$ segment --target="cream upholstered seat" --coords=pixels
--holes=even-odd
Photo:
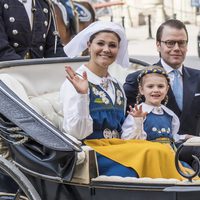
[[[62,110],[59,101],[59,92],[54,92],[45,94],[35,97],[31,97],[30,100],[31,104],[35,106],[34,107],[38,109],[40,114],[46,119],[53,123],[55,127],[56,127],[61,130],[62,130],[62,126],[63,118]]]
[[[27,104],[32,108],[46,119],[53,123],[55,127],[60,128],[61,130],[63,117],[61,107],[60,109],[59,96],[59,92],[54,92],[48,93],[38,96],[31,96],[29,97],[23,85],[17,80],[12,76],[8,74],[0,74],[0,80],[1,80],[14,92]]]

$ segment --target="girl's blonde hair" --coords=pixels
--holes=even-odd
[[[139,74],[137,79],[139,87],[142,85],[143,77],[148,74],[158,74],[163,75],[166,79],[169,86],[170,86],[170,80],[168,75],[164,68],[160,67],[155,65],[156,66],[152,66],[144,67],[146,68],[142,70],[140,74]],[[136,102],[137,104],[141,103],[143,99],[141,94],[139,93],[141,92],[139,92],[136,98]],[[167,94],[164,100],[163,99],[163,104],[166,105],[168,101],[168,97]]]
[[[164,76],[166,79],[169,86],[170,84],[170,80],[167,73],[164,68],[154,65],[156,66],[152,66],[144,67],[146,68],[142,70],[137,79],[139,85],[141,85],[142,79],[145,75],[154,73],[155,74],[160,74]]]

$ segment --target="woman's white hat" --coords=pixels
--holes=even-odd
[[[120,42],[119,51],[116,58],[116,63],[117,63],[123,67],[129,67],[128,47],[128,43],[124,29],[120,24],[112,22],[98,21],[95,22],[91,24],[80,32],[65,46],[64,47],[64,51],[68,57],[72,58],[78,56],[86,49],[88,48],[87,43],[92,35],[100,31],[107,30],[117,33],[121,40]]]

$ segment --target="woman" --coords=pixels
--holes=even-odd
[[[62,85],[60,94],[62,103],[63,105],[64,119],[63,127],[66,132],[81,140],[88,139],[113,138],[121,138],[122,127],[125,117],[124,113],[126,101],[122,87],[108,72],[109,66],[115,61],[123,67],[128,67],[129,63],[127,49],[127,41],[124,30],[120,25],[112,22],[102,22],[98,21],[93,23],[81,32],[69,43],[64,48],[65,52],[70,58],[78,55],[87,48],[89,52],[90,56],[89,62],[83,65],[75,72],[68,66],[66,67],[67,79]],[[116,163],[113,161],[98,154],[99,174],[109,175],[134,176],[136,175],[133,170]]]

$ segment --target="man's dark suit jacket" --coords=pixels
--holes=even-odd
[[[198,121],[200,117],[200,70],[198,70],[190,68],[184,66],[183,69],[183,106],[182,113],[180,110],[176,102],[175,97],[171,88],[169,89],[168,94],[169,99],[167,104],[166,106],[176,113],[175,114],[179,117],[180,121],[180,127],[179,134],[187,134],[198,135],[197,130]],[[124,88],[127,99],[127,105],[132,105],[133,107],[136,102],[136,97],[138,93],[138,88],[137,77],[141,71],[137,71],[128,75],[124,84]],[[158,65],[162,67],[160,62],[159,62],[155,65]],[[200,126],[200,121],[199,124]]]

